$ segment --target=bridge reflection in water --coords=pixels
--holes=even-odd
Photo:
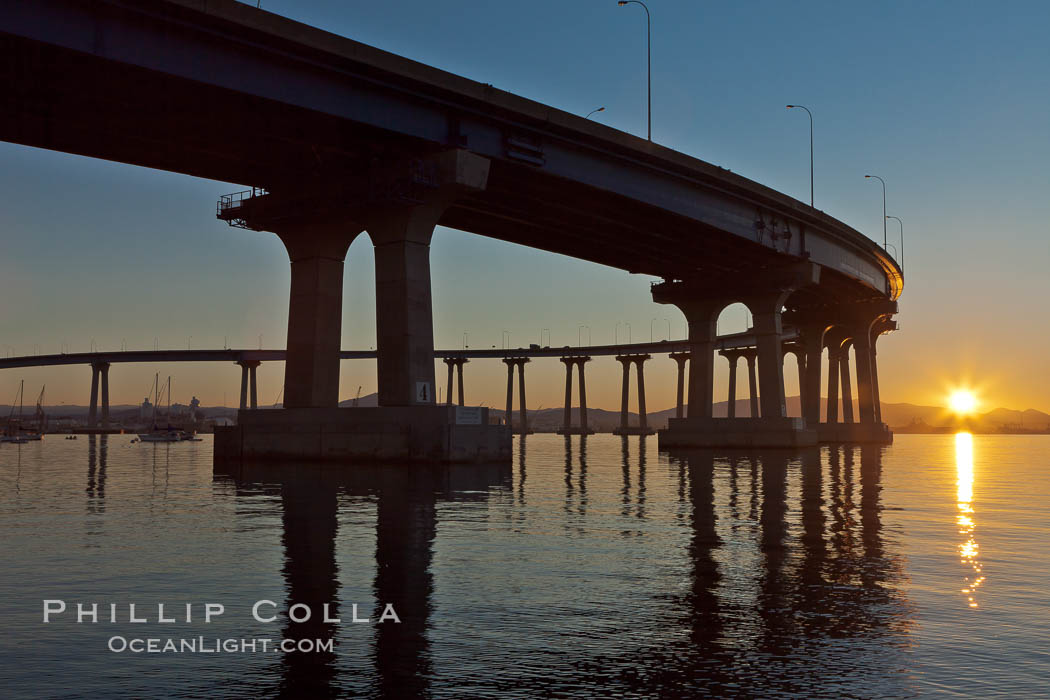
[[[354,615],[348,603],[342,603],[336,545],[340,537],[340,499],[346,496],[373,499],[375,544],[374,607],[356,612],[376,622],[386,603],[392,604],[402,622],[354,626],[372,637],[369,658],[340,659],[340,651],[286,654],[282,656],[280,690],[285,697],[334,697],[361,683],[342,674],[370,676],[375,697],[424,697],[456,680],[457,663],[475,670],[492,653],[491,679],[469,681],[480,692],[556,693],[571,696],[642,693],[667,697],[704,693],[723,695],[810,695],[865,692],[890,695],[904,691],[902,649],[906,647],[911,608],[901,590],[902,565],[896,555],[887,553],[881,518],[881,447],[871,446],[759,452],[695,451],[657,455],[653,438],[621,437],[620,484],[609,483],[610,470],[598,468],[586,436],[565,437],[561,484],[536,482],[536,467],[525,473],[527,439],[519,442],[514,467],[347,470],[299,465],[241,466],[216,480],[232,479],[239,490],[263,489],[281,497],[284,557],[285,606],[303,602],[318,612],[325,602],[346,628]],[[632,616],[596,621],[609,629],[607,643],[598,636],[587,651],[549,639],[550,668],[524,671],[485,645],[487,636],[512,647],[521,634],[523,659],[537,643],[514,618],[523,598],[537,599],[524,566],[514,584],[526,594],[507,591],[507,611],[497,629],[474,630],[469,619],[450,623],[445,605],[435,621],[434,547],[443,509],[465,501],[487,502],[490,508],[510,511],[504,523],[493,517],[488,527],[505,527],[520,533],[535,530],[536,497],[562,499],[566,529],[547,537],[577,537],[610,506],[620,525],[610,536],[638,540],[657,517],[683,534],[684,551],[662,551],[659,541],[650,546],[647,566],[664,567],[669,557],[685,562],[679,578],[667,576],[665,590],[639,590],[624,581],[623,594],[662,600],[663,619],[644,621],[643,646],[613,643],[631,636]],[[285,638],[339,639],[346,631],[316,615],[307,623],[285,625]],[[656,478],[669,482],[677,502],[646,502]],[[492,561],[480,561],[455,571],[466,579],[492,569]],[[447,630],[471,631],[462,638],[447,638]],[[436,661],[434,644],[449,654]],[[540,443],[547,452],[561,441]],[[544,551],[546,561],[561,553]],[[599,445],[607,456],[611,441]],[[572,628],[571,617],[557,624]]]

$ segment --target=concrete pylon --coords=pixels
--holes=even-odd
[[[669,357],[677,363],[677,390],[676,413],[676,418],[683,418],[685,414],[684,396],[685,376],[685,366],[690,356],[688,352],[671,353]]]
[[[808,426],[815,427],[820,423],[820,411],[822,356],[825,336],[830,326],[825,323],[815,323],[808,325],[801,330],[802,353],[798,354],[800,370],[800,387],[803,400],[802,415],[806,420]]]
[[[588,356],[572,356],[559,358],[565,364],[566,370],[565,401],[563,412],[563,426],[557,430],[557,434],[566,435],[579,434],[586,435],[594,433],[588,428],[586,394],[585,371],[585,363],[592,359]],[[574,427],[571,420],[572,408],[572,376],[574,366],[578,371],[579,411],[579,427]]]
[[[870,322],[862,322],[856,325],[853,341],[856,363],[857,388],[859,415],[859,422],[865,424],[874,424],[876,417],[874,406],[874,396],[872,384],[872,371],[870,333]]]
[[[110,363],[99,363],[100,375],[101,397],[101,424],[103,428],[108,428],[110,423],[109,376]]]
[[[839,365],[841,384],[842,418],[844,423],[854,423],[854,418],[851,369],[850,368],[850,349],[853,343],[850,340],[842,345],[839,357]]]
[[[749,399],[750,417],[755,418],[760,417],[760,410],[756,366],[757,353],[752,349],[748,349],[743,355],[746,361],[748,367],[749,383]]]
[[[729,366],[728,385],[727,408],[727,418],[736,418],[737,375],[737,366],[740,354],[730,351],[721,351],[720,354],[727,359]]]
[[[579,407],[579,417],[581,434],[586,435],[591,433],[588,424],[588,414],[586,394],[585,366],[586,362],[590,361],[591,357],[582,357],[577,359],[578,373]]]
[[[563,423],[563,434],[569,434],[571,427],[572,377],[573,369],[575,363],[574,358],[563,357],[561,360],[565,366],[566,375]]]
[[[782,341],[782,323],[781,314],[784,302],[788,295],[788,291],[776,291],[761,297],[754,298],[746,302],[752,313],[758,359],[759,391],[762,418],[786,418],[786,401],[783,378]]]
[[[446,388],[446,404],[451,405],[454,403],[453,394],[453,387],[458,379],[458,405],[465,406],[465,398],[463,372],[463,365],[470,361],[464,357],[447,357],[442,359],[447,366],[448,372]]]
[[[246,364],[242,362],[237,363],[241,368],[241,379],[239,397],[240,395],[239,406],[239,410],[246,410],[248,405],[248,368]]]
[[[637,355],[634,360],[636,366],[638,390],[639,424],[640,431],[644,434],[649,432],[647,420],[646,401],[644,379],[644,361],[651,359],[651,355]]]
[[[236,364],[241,367],[240,406],[240,410],[253,409],[257,409],[258,405],[257,394],[258,396],[256,371],[261,362],[256,360],[240,360]]]
[[[375,249],[377,329],[378,389],[380,406],[410,406],[434,403],[433,322],[430,265],[430,244],[434,229],[444,212],[458,197],[467,192],[486,189],[489,163],[487,159],[464,150],[455,150],[438,154],[421,163],[422,171],[411,173],[409,183],[426,182],[430,189],[418,191],[418,202],[376,208],[364,216],[364,223]]]
[[[273,226],[286,248],[291,262],[291,276],[283,406],[287,408],[335,408],[338,404],[339,370],[339,355],[341,342],[342,296],[344,261],[349,246],[362,230],[363,226],[342,216],[319,220],[299,219]],[[247,372],[242,382],[242,408],[248,407]]]
[[[506,411],[506,424],[511,427],[512,431],[523,435],[529,434],[525,390],[525,372],[524,365],[531,360],[526,357],[520,358],[506,358],[502,360],[508,367]],[[519,386],[519,423],[518,430],[513,430],[513,410],[514,384],[513,379],[515,366],[518,370]]]
[[[457,363],[458,405],[465,406],[464,375],[464,366],[469,360],[465,358],[461,358],[461,361]]]
[[[92,376],[90,393],[89,414],[88,421],[89,427],[97,427],[98,401],[99,382],[100,374],[100,367],[96,364],[91,364]]]
[[[836,344],[830,344],[828,347],[828,367],[827,390],[826,422],[830,424],[837,423],[839,419],[839,356],[842,349]]]
[[[623,368],[620,425],[614,429],[613,434],[624,435],[636,434],[645,435],[651,434],[655,431],[648,426],[645,396],[644,377],[644,362],[651,359],[651,355],[624,355],[616,356],[616,360],[621,362]],[[635,427],[629,426],[628,415],[630,368],[632,363],[636,364],[639,416],[639,425]]]
[[[453,400],[453,394],[452,390],[453,384],[454,364],[452,358],[445,357],[443,360],[447,367],[446,399],[445,403],[452,406]]]
[[[629,378],[630,380],[630,367],[631,361],[629,356],[619,356],[615,359],[620,362],[622,366],[622,385],[621,400],[620,423],[619,429],[621,434],[625,434],[628,428]]]

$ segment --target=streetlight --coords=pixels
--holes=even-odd
[[[618,0],[618,6],[624,6],[630,4],[638,4],[642,6],[646,13],[647,17],[647,73],[648,77],[647,81],[648,89],[648,140],[652,142],[651,127],[651,17],[647,5],[640,0]]]
[[[813,145],[813,117],[811,112],[807,107],[800,105],[794,105],[790,104],[785,106],[787,109],[800,108],[805,110],[809,116],[810,128],[810,144],[811,196],[811,207],[814,206],[814,168]]]
[[[902,272],[904,268],[904,245],[903,222],[900,218],[896,216],[889,215],[885,217],[888,219],[893,219],[897,221],[900,227],[900,241],[901,251],[900,249],[901,261],[900,259]]]
[[[591,116],[596,113],[605,111],[606,108],[603,106],[593,110],[586,115],[585,119],[590,119]]]
[[[591,343],[591,330],[589,325],[579,324],[578,327],[578,347],[582,347],[582,329],[586,328],[588,331],[588,345],[592,344]]]
[[[876,175],[869,175],[867,174],[863,177],[873,179],[878,179],[882,185],[883,199],[883,212],[884,216],[883,220],[884,226],[884,249],[886,248],[887,240],[886,208],[886,188],[885,181],[880,177]]]

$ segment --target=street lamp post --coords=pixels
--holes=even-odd
[[[603,106],[593,110],[586,115],[585,119],[588,119],[596,113],[605,111],[606,108]]]
[[[889,215],[885,218],[892,219],[897,221],[900,227],[900,254],[901,260],[900,260],[902,272],[904,267],[904,245],[903,222],[900,218],[896,216]]]
[[[794,105],[790,104],[786,106],[787,109],[800,108],[805,110],[809,116],[810,130],[810,151],[811,199],[811,207],[814,206],[814,157],[813,124],[813,116],[811,112],[807,107],[800,105]]]
[[[883,212],[884,216],[883,218],[884,230],[884,250],[888,241],[887,235],[886,212],[886,187],[885,182],[880,176],[867,174],[863,177],[867,178],[879,180],[882,185],[883,201]]]
[[[652,142],[651,125],[651,18],[649,10],[646,4],[640,0],[618,0],[618,6],[624,6],[630,4],[638,4],[642,6],[646,13],[647,19],[647,86],[648,108],[647,112],[648,118],[648,140]]]

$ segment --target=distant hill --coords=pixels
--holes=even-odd
[[[945,430],[964,428],[980,432],[1023,431],[1041,432],[1050,431],[1050,414],[1032,409],[1022,411],[1004,408],[998,408],[979,416],[961,420],[942,407],[917,405],[906,403],[882,403],[882,418],[891,428],[904,432],[926,432],[941,428]],[[562,425],[564,413],[562,407],[528,411],[530,426],[538,432],[554,431]],[[609,432],[620,423],[620,412],[596,408],[588,408],[588,425],[600,432]],[[85,418],[90,410],[87,406],[61,404],[44,407],[45,412],[53,417]],[[113,420],[138,419],[139,406],[121,404],[111,406],[110,415]],[[675,416],[675,407],[648,413],[648,424],[657,429],[667,428],[668,418]],[[236,417],[237,407],[201,407],[206,417]],[[800,399],[793,395],[786,400],[789,415],[800,415]],[[378,405],[378,394],[372,393],[357,400],[360,407],[373,407]],[[750,399],[741,399],[737,401],[736,415],[743,418],[749,415]],[[727,416],[728,401],[715,403],[713,410],[714,417]],[[0,421],[11,412],[11,405],[0,405]],[[628,418],[631,425],[638,425],[638,413],[630,412]],[[351,407],[355,400],[347,399],[339,402],[339,407]],[[493,406],[490,410],[495,416],[503,416],[504,410]],[[826,401],[822,400],[821,418],[826,421]],[[24,406],[23,415],[29,415],[34,411],[34,406]],[[578,424],[578,408],[573,407],[573,424]],[[854,416],[859,415],[859,409],[854,401]]]

